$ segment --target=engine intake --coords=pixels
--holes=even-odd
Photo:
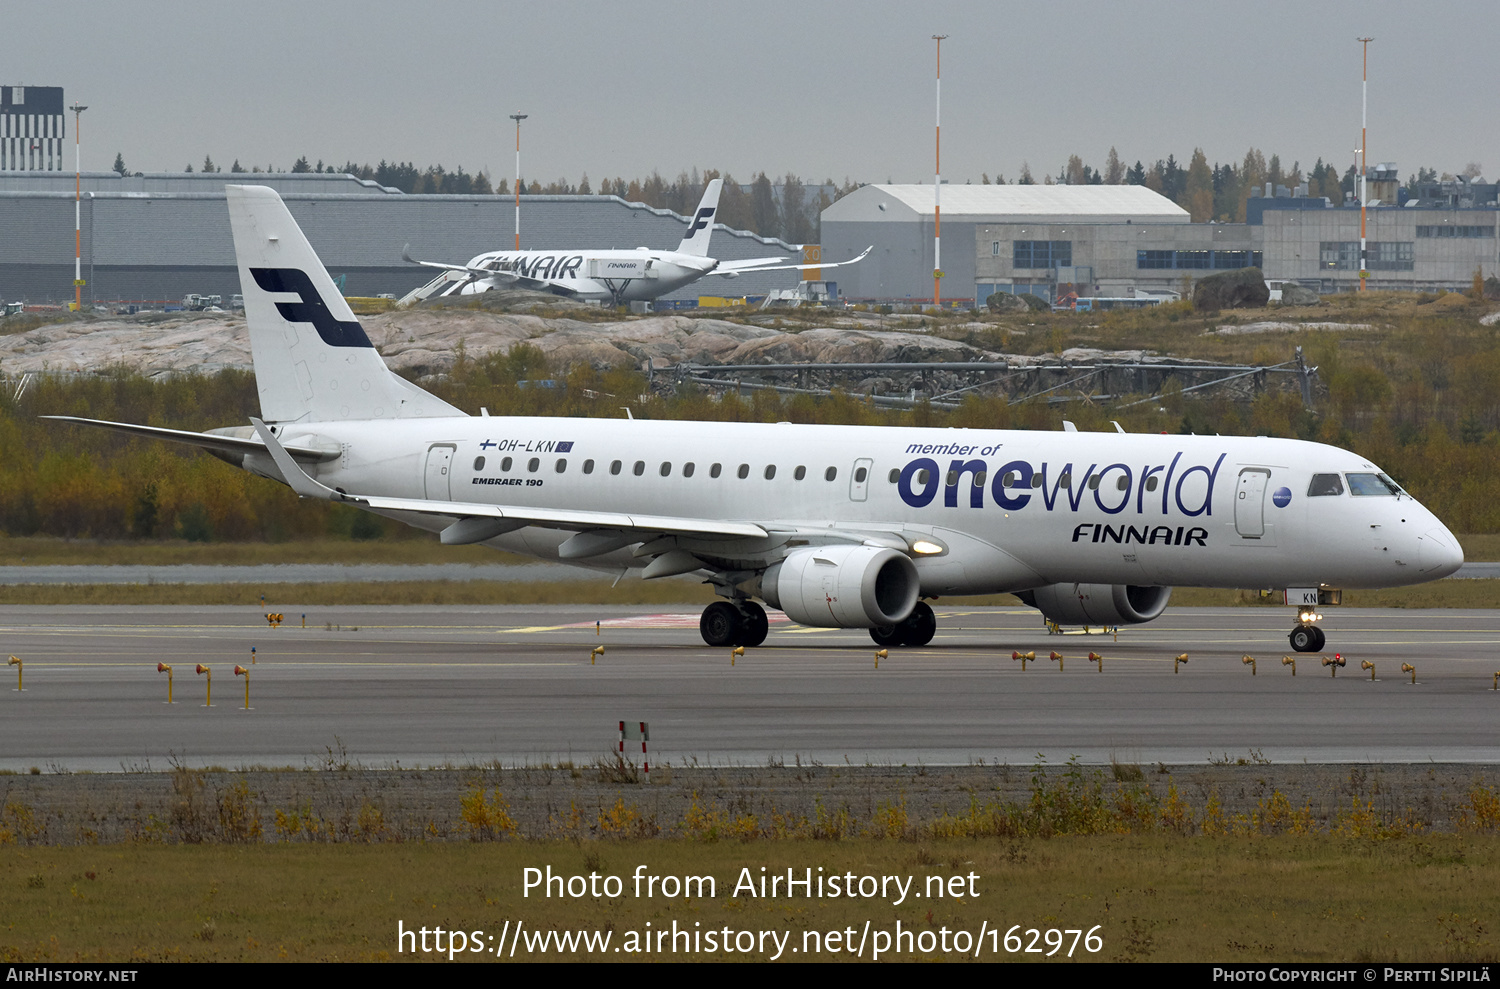
[[[1017,595],[1023,602],[1040,610],[1044,616],[1055,623],[1065,625],[1116,625],[1144,623],[1158,618],[1166,608],[1172,588],[1164,586],[1149,586],[1059,583],[1022,592]]]
[[[908,617],[919,599],[919,577],[911,558],[890,548],[859,545],[840,545],[793,550],[785,559],[766,570],[761,582],[761,594],[771,606],[784,611],[794,621],[812,627],[871,627],[896,625]]]

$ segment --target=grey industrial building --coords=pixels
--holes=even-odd
[[[1249,199],[1246,223],[1190,223],[1187,212],[1147,188],[1136,186],[944,186],[942,190],[942,297],[981,302],[993,292],[1028,292],[1053,301],[1068,289],[1081,296],[1123,297],[1185,290],[1193,280],[1217,270],[1259,266],[1269,282],[1296,281],[1324,294],[1352,290],[1358,285],[1360,213],[1357,204],[1340,206],[1283,189]],[[1392,199],[1366,209],[1368,288],[1379,290],[1468,289],[1476,269],[1485,277],[1500,274],[1500,255],[1494,187],[1472,182],[1457,191],[1408,200],[1395,196],[1391,177]],[[822,213],[823,259],[843,261],[873,243],[876,248],[865,262],[842,270],[841,286],[845,299],[918,302],[933,297],[934,191],[931,185],[870,185],[845,196]]]
[[[461,263],[483,252],[513,245],[514,199],[495,195],[411,195],[348,175],[327,173],[145,173],[85,172],[82,178],[82,266],[85,302],[175,301],[190,293],[230,296],[240,291],[223,187],[227,183],[266,184],[278,190],[329,270],[348,295],[402,294],[431,279],[431,272],[401,260],[405,244],[416,258]],[[0,299],[44,304],[71,301],[73,293],[75,175],[69,171],[0,172]],[[676,248],[688,227],[687,217],[612,196],[536,196],[521,196],[522,248]],[[670,301],[708,295],[759,295],[798,284],[797,271],[781,271],[724,279],[713,275],[664,298]],[[716,225],[712,255],[723,260],[784,256],[800,262],[801,247]]]

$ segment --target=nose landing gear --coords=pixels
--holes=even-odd
[[[1298,623],[1289,635],[1289,643],[1294,651],[1304,653],[1321,651],[1325,644],[1326,638],[1324,632],[1314,624],[1323,616],[1309,611],[1303,611],[1298,614]]]

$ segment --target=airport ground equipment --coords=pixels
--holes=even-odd
[[[211,707],[211,668],[200,663],[196,667],[196,674],[207,676],[206,699],[205,707]]]
[[[1283,656],[1282,665],[1291,667],[1292,676],[1296,677],[1296,658],[1289,656]]]
[[[23,663],[21,659],[13,655],[9,657],[8,665],[17,666],[18,681],[16,690],[21,692],[24,688],[22,683],[23,673]]]
[[[1023,653],[1014,650],[1012,656],[1013,661],[1020,660],[1022,671],[1024,672],[1028,661],[1035,661],[1035,651],[1030,651]]]
[[[1247,654],[1242,657],[1242,664],[1251,666],[1253,676],[1257,675],[1256,664],[1256,660]]]
[[[1361,662],[1361,669],[1366,669],[1370,671],[1370,676],[1371,682],[1375,682],[1375,663],[1365,660]]]
[[[157,673],[165,672],[168,676],[168,698],[166,703],[170,704],[174,703],[173,698],[173,673],[171,665],[160,662],[157,665]]]
[[[1331,669],[1331,677],[1336,678],[1337,669],[1347,664],[1345,658],[1340,654],[1336,654],[1331,657],[1323,656],[1320,664]]]
[[[1402,673],[1411,673],[1411,684],[1415,685],[1416,681],[1415,677],[1416,673],[1416,669],[1413,664],[1403,663],[1401,667]]]
[[[1178,667],[1182,664],[1186,664],[1189,658],[1187,653],[1176,655],[1173,660],[1174,664],[1174,676],[1178,671]]]
[[[250,685],[249,670],[243,666],[236,664],[234,668],[234,675],[245,677],[245,703],[244,710],[248,711],[251,710],[249,703],[249,693]]]

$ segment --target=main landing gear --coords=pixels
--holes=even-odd
[[[924,602],[919,601],[905,620],[897,625],[889,626],[878,626],[870,629],[870,635],[874,642],[882,647],[897,646],[922,646],[928,644],[936,633],[936,620],[933,610]]]
[[[1325,633],[1314,624],[1322,616],[1312,612],[1305,611],[1298,614],[1298,623],[1289,634],[1289,642],[1293,650],[1300,653],[1317,652],[1322,650],[1326,641]]]
[[[706,644],[717,647],[726,646],[758,646],[764,642],[768,634],[769,624],[764,610],[757,602],[746,600],[735,604],[725,601],[718,601],[708,606],[700,619],[700,632]]]

